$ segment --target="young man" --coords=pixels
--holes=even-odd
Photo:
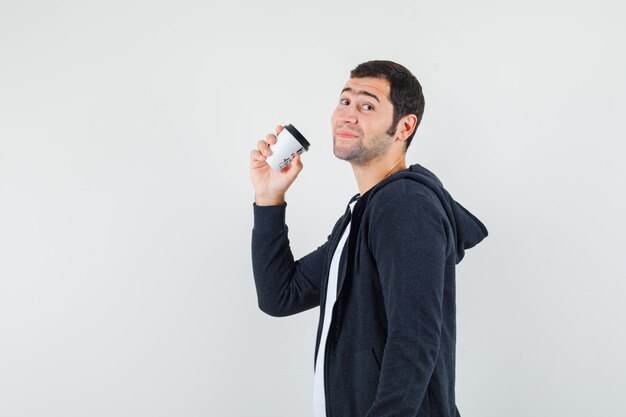
[[[251,153],[251,176],[255,192],[252,256],[259,308],[274,317],[291,315],[317,306],[321,307],[316,347],[314,404],[316,417],[459,417],[455,402],[455,266],[464,257],[464,250],[474,246],[487,236],[487,230],[479,220],[452,199],[435,175],[420,165],[406,166],[406,152],[422,116],[424,103],[421,87],[416,78],[403,66],[389,61],[370,61],[357,66],[343,89],[332,117],[333,147],[335,156],[351,163],[359,190],[323,245],[298,261],[294,261],[289,245],[284,195],[304,167],[298,155],[290,166],[277,173],[264,162],[277,135],[268,135]]]

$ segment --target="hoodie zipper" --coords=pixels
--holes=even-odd
[[[328,349],[331,337],[336,337],[336,331],[333,331],[335,324],[337,306],[340,300],[338,293],[336,299],[331,310],[331,318],[329,324],[328,332],[325,343],[324,350],[323,376],[324,384],[324,393],[326,413],[326,417],[332,417],[329,398],[329,384],[327,376],[330,368],[329,349]],[[354,207],[350,208],[350,205],[360,197],[360,195],[355,197],[350,201],[348,209],[344,215],[345,217],[340,228],[341,233],[337,235],[337,241],[328,252],[334,255],[338,248],[342,237],[345,232],[347,227],[351,227],[353,215]],[[328,296],[328,282],[330,279],[330,265],[332,262],[332,256],[329,261],[326,273],[327,278],[326,283],[326,291],[323,303],[324,309],[320,318],[320,324],[317,337],[319,343],[323,329],[323,322],[327,313],[325,310],[326,304],[326,300]],[[339,255],[340,261],[345,247],[349,245],[350,235],[349,235]],[[316,364],[319,354],[319,350],[323,347],[318,345],[318,350],[314,360]],[[337,284],[336,292],[339,287],[339,276]],[[340,268],[339,273],[342,273]]]
[[[338,293],[330,312],[331,316],[328,329],[328,333],[323,347],[324,351],[323,375],[324,385],[324,393],[326,413],[326,417],[332,417],[332,414],[330,405],[329,382],[328,376],[330,368],[330,362],[329,347],[331,342],[336,336],[336,322],[338,305],[340,302],[339,294]],[[332,250],[333,256],[337,250],[339,245],[341,242],[341,238],[347,227],[350,227],[352,219],[351,212],[344,221],[341,228],[342,232],[338,235],[339,240]],[[330,279],[330,262],[327,273],[328,279],[327,281],[326,296],[324,300],[324,307],[326,304],[326,299],[328,296],[328,282]],[[323,323],[325,316],[328,312],[324,310],[324,315],[319,319],[322,324],[322,329],[319,336],[321,337],[321,332],[323,332]],[[349,238],[345,243],[344,247],[339,254],[341,260],[344,249],[349,243]],[[339,276],[337,282],[337,288],[331,289],[337,291],[339,287]],[[339,268],[339,275],[343,271]],[[318,349],[318,356],[319,352],[320,346]],[[332,262],[332,257],[330,261]]]

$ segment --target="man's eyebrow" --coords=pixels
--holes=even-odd
[[[375,95],[366,91],[362,90],[357,91],[355,92],[352,88],[348,87],[347,87],[343,89],[341,93],[347,92],[352,94],[359,95],[363,95],[371,97],[380,103],[380,102],[379,98]]]

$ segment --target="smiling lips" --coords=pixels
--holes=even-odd
[[[354,138],[358,137],[359,135],[356,133],[349,130],[343,129],[339,129],[341,130],[337,130],[335,136],[338,137],[347,139]]]

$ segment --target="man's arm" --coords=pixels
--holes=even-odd
[[[259,305],[262,311],[274,316],[284,316],[294,314],[317,306],[320,302],[320,289],[327,244],[296,262],[293,257],[289,244],[287,227],[285,223],[285,194],[303,168],[300,155],[296,155],[291,164],[279,172],[274,171],[265,160],[271,153],[269,146],[276,143],[277,136],[284,127],[278,125],[274,134],[268,134],[265,139],[258,142],[257,148],[250,153],[250,173],[255,192],[254,219],[254,227],[252,237],[252,253],[253,269]]]
[[[373,218],[370,244],[379,270],[388,327],[387,339],[381,364],[381,370],[376,397],[365,417],[391,416],[398,417],[414,417],[424,397],[438,357],[442,324],[442,310],[447,241],[445,216],[428,197],[412,193],[407,193],[384,204]]]
[[[259,306],[261,310],[272,316],[288,316],[318,306],[320,302],[320,289],[324,271],[324,263],[328,246],[328,241],[323,245],[298,261],[294,260],[289,244],[288,235],[288,229],[284,222],[286,203],[279,206],[254,206],[255,220],[252,236],[252,263]]]

